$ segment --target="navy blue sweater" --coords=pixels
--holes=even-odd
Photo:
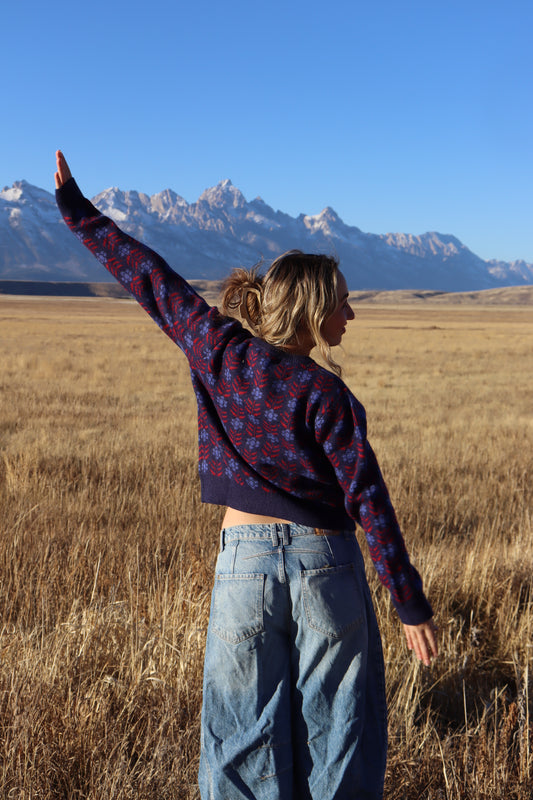
[[[207,303],[151,249],[129,237],[85,199],[72,178],[56,194],[58,205],[69,228],[139,303],[188,358],[198,406],[199,446],[199,468],[203,501],[232,507],[243,511],[279,517],[310,526],[334,529],[353,529],[356,523],[362,525],[378,575],[389,591],[401,620],[415,625],[430,618],[432,611],[423,593],[420,576],[410,562],[389,496],[375,457],[366,437],[366,412],[342,380],[307,357],[290,354],[250,334],[238,321],[222,315]]]

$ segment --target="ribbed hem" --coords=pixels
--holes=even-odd
[[[402,623],[409,625],[418,625],[428,621],[433,615],[433,611],[428,601],[424,595],[411,599],[405,603],[399,604],[393,602]]]
[[[202,502],[231,507],[244,512],[275,517],[310,527],[315,527],[339,530],[355,530],[354,520],[342,509],[333,508],[307,500],[301,501],[287,494],[246,490],[242,487],[230,487],[222,483],[219,487],[201,480],[201,496]]]

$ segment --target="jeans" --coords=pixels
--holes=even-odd
[[[277,523],[235,526],[221,531],[221,549],[217,562],[205,656],[199,784],[202,800],[376,800],[382,797],[387,745],[387,726],[383,660],[380,636],[365,576],[361,553],[354,532],[326,532],[324,536],[303,525]]]

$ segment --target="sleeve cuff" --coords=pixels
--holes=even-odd
[[[64,218],[68,217],[74,225],[78,224],[83,218],[98,216],[100,212],[93,206],[91,202],[84,197],[74,178],[70,178],[55,192],[56,200],[58,206],[61,213]]]
[[[429,620],[433,615],[433,611],[424,594],[400,605],[394,604],[401,621],[405,624],[410,625],[419,625]]]

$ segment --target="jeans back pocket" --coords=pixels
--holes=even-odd
[[[263,613],[264,575],[255,573],[243,574],[230,573],[232,574],[216,574],[210,623],[214,633],[220,638],[232,644],[236,644],[263,632],[264,628]]]
[[[340,638],[347,632],[361,624],[365,616],[365,604],[362,590],[353,564],[301,571],[302,594],[306,617],[309,627],[329,637]]]

